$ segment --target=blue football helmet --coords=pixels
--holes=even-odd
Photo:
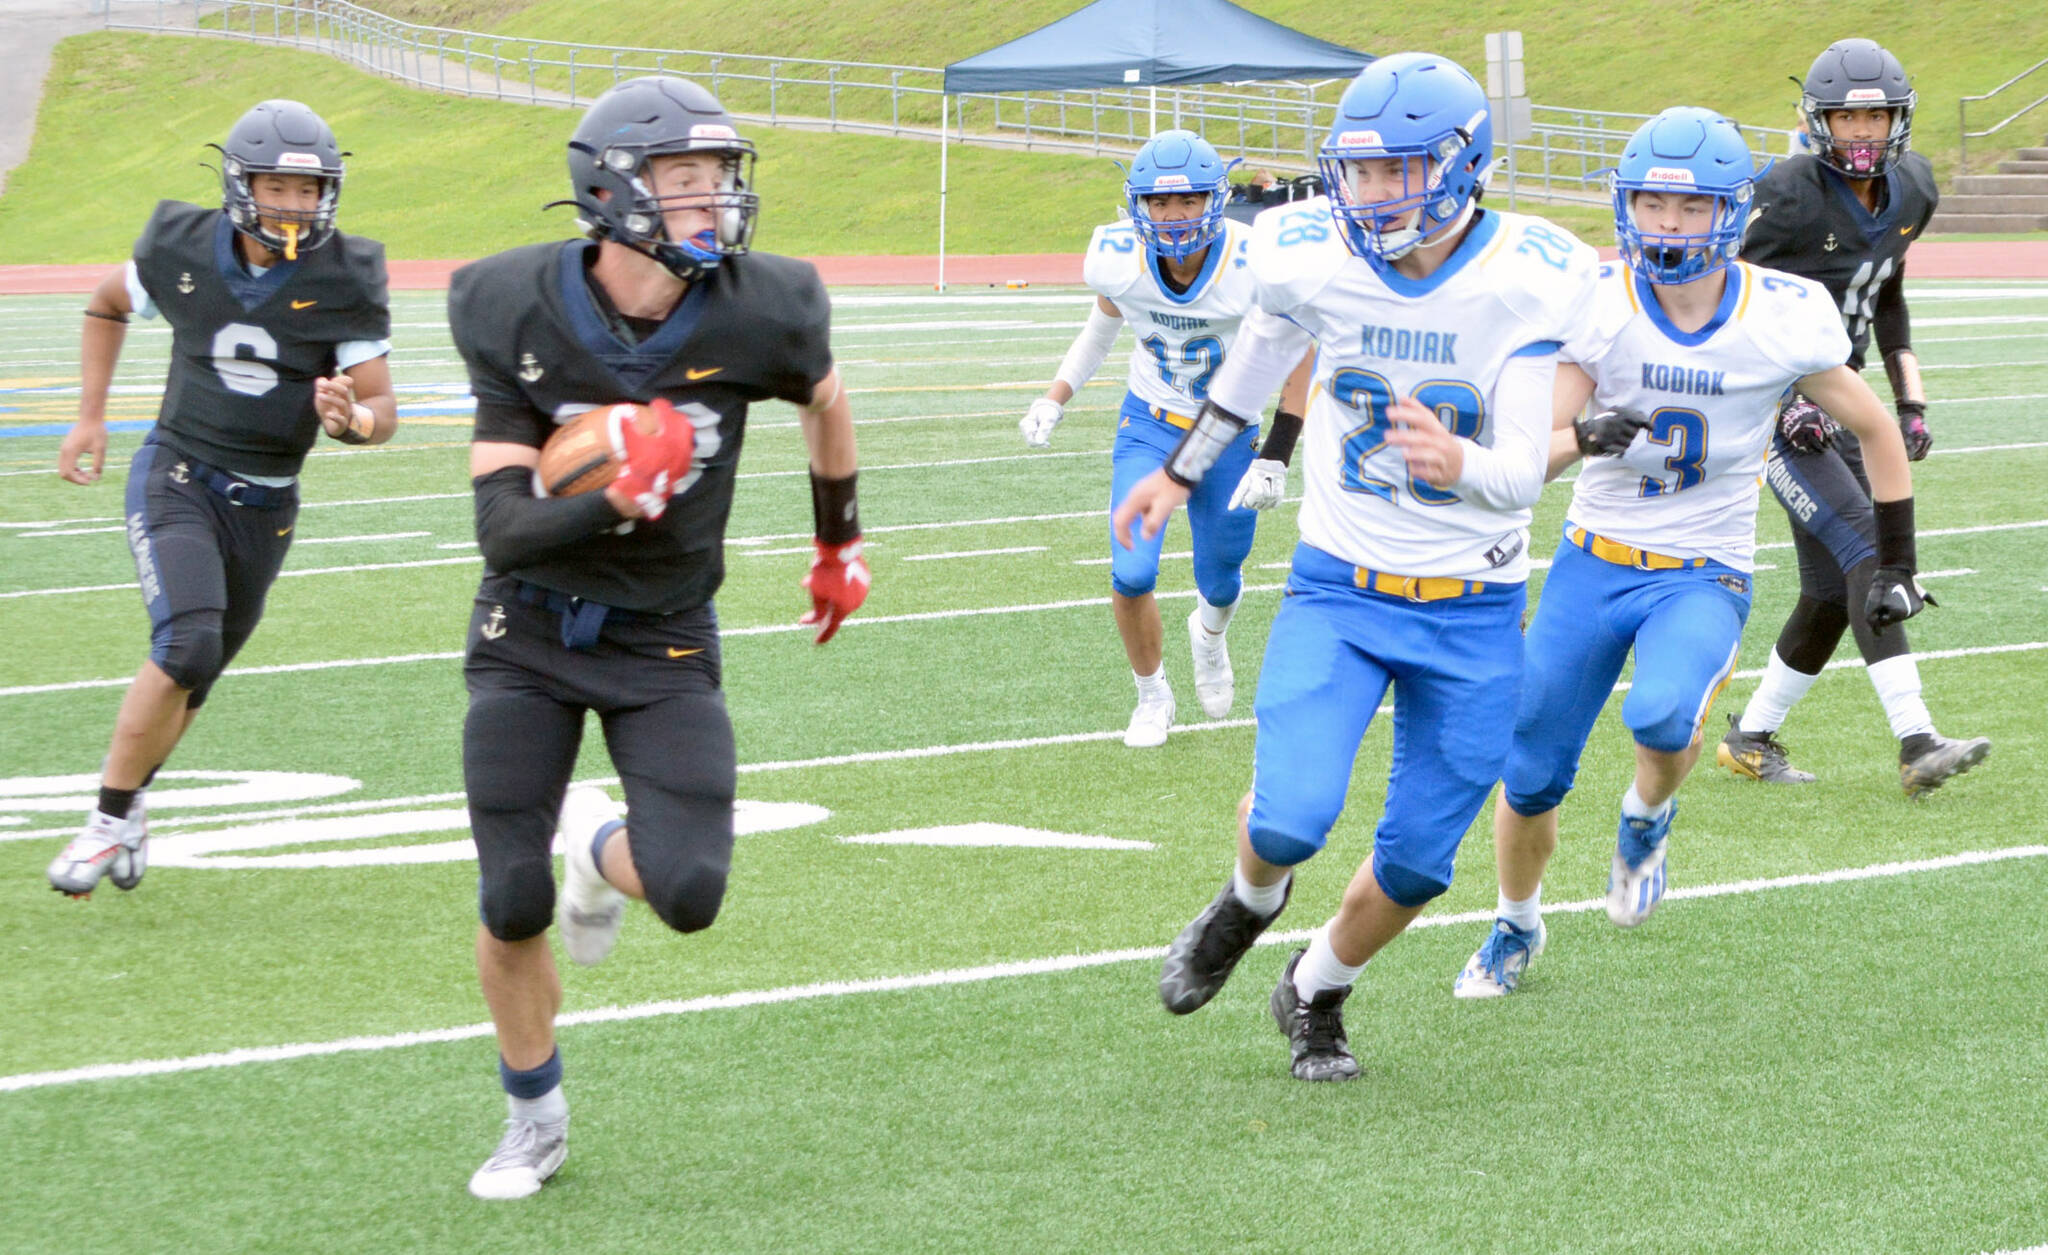
[[[1736,124],[1710,110],[1684,106],[1669,108],[1643,124],[1632,136],[1611,179],[1617,239],[1622,260],[1651,283],[1672,285],[1690,283],[1728,266],[1738,254],[1757,175],[1750,149]],[[1635,220],[1632,201],[1641,192],[1713,197],[1715,203],[1709,231],[1697,234],[1660,234],[1644,231]]]
[[[734,120],[710,91],[691,81],[671,76],[645,76],[621,82],[604,93],[586,111],[567,147],[574,204],[592,238],[612,239],[649,254],[682,279],[692,280],[716,267],[723,258],[745,254],[749,249],[760,201],[752,189],[755,148],[735,130]],[[648,161],[657,156],[698,152],[714,154],[721,160],[722,174],[716,192],[665,197],[656,195],[645,176]],[[669,240],[663,212],[684,207],[711,209],[715,224],[683,240]]]
[[[1228,191],[1227,172],[1235,162],[1226,163],[1211,144],[1190,130],[1169,130],[1155,135],[1138,153],[1128,172],[1125,189],[1128,211],[1136,234],[1150,252],[1180,261],[1210,245],[1222,232]],[[1148,213],[1144,199],[1151,195],[1208,193],[1208,206],[1198,218],[1175,222],[1157,222]]]
[[[1486,185],[1493,162],[1490,113],[1484,90],[1464,69],[1444,57],[1420,53],[1401,53],[1377,59],[1364,69],[1341,96],[1332,130],[1319,152],[1319,165],[1341,237],[1350,251],[1363,258],[1390,261],[1416,248],[1426,237],[1468,216]],[[1404,169],[1403,194],[1391,199],[1363,203],[1356,199],[1350,165],[1353,160],[1399,158]],[[1397,219],[1419,209],[1415,222],[1405,227],[1395,226]]]

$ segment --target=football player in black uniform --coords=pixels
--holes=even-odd
[[[104,406],[130,314],[165,317],[174,335],[169,373],[157,422],[130,464],[124,511],[127,534],[152,626],[150,653],[120,705],[97,804],[82,830],[47,868],[52,887],[81,899],[106,875],[122,890],[135,888],[147,864],[144,788],[188,728],[214,682],[252,633],[289,546],[298,506],[297,475],[320,431],[351,445],[386,441],[397,427],[388,365],[390,323],[382,245],[335,229],[344,157],[326,123],[304,103],[270,99],[246,112],[220,147],[224,204],[218,209],[160,201],[125,267],[109,275],[89,298],[82,338],[80,417],[61,445],[57,471],[68,482],[91,485],[101,476],[107,444]]]
[[[574,201],[590,239],[517,248],[458,270],[450,290],[450,324],[478,400],[472,464],[478,538],[487,565],[469,628],[464,770],[480,872],[479,974],[495,1025],[510,1118],[500,1146],[469,1182],[475,1196],[500,1199],[533,1194],[565,1157],[567,1111],[553,1029],[562,991],[545,933],[557,904],[550,845],[559,825],[567,860],[559,917],[568,955],[581,965],[599,962],[613,946],[628,897],[645,900],[667,926],[686,933],[710,926],[721,905],[732,849],[736,754],[720,684],[720,644],[711,600],[724,575],[722,549],[748,404],[776,397],[798,406],[809,455],[818,544],[807,585],[821,645],[868,590],[855,502],[856,453],[850,408],[829,351],[829,304],[815,268],[799,260],[748,252],[758,201],[751,189],[754,151],[710,92],[681,78],[643,77],[619,84],[590,106],[568,146]],[[629,401],[645,404],[663,420],[649,435],[613,411],[608,424],[623,465],[609,488],[557,499],[536,496],[533,472],[550,433],[580,413]],[[596,711],[626,796],[626,814],[596,787],[568,788],[587,711]]]
[[[1759,181],[1741,259],[1820,282],[1838,303],[1853,345],[1849,365],[1860,370],[1874,329],[1910,458],[1920,461],[1933,445],[1904,293],[1905,254],[1934,213],[1938,197],[1929,160],[1909,149],[1916,96],[1898,59],[1870,39],[1844,39],[1817,57],[1803,83],[1801,110],[1810,153],[1781,161]],[[1910,506],[1873,505],[1857,439],[1811,402],[1794,394],[1784,404],[1766,477],[1790,517],[1801,578],[1801,596],[1778,638],[1763,681],[1716,751],[1719,764],[1740,775],[1771,782],[1807,783],[1815,777],[1791,766],[1776,731],[1831,658],[1845,630],[1852,631],[1900,747],[1900,775],[1907,796],[1918,797],[1981,761],[1991,748],[1985,739],[1956,740],[1939,735],[1921,695],[1921,683],[1904,628],[1891,625],[1921,609],[1921,594],[1910,580],[1899,586],[1902,605],[1885,605],[1870,590],[1891,536],[1913,536]]]

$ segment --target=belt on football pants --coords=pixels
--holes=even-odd
[[[198,479],[210,489],[233,505],[257,509],[275,509],[291,504],[297,497],[297,485],[270,486],[251,483],[223,470],[182,454],[176,454],[177,460],[185,466],[191,476]]]
[[[1401,597],[1412,602],[1431,602],[1481,593],[1488,587],[1483,583],[1448,577],[1421,577],[1392,575],[1354,567],[1354,582],[1357,587],[1390,596]]]
[[[1572,526],[1566,529],[1565,536],[1570,543],[1597,558],[1613,564],[1645,570],[1671,570],[1696,568],[1704,565],[1710,560],[1704,557],[1687,559],[1655,553],[1625,545],[1591,533],[1580,527]]]
[[[561,620],[561,640],[565,648],[586,651],[596,646],[606,620],[624,623],[651,621],[661,616],[615,608],[605,604],[570,596],[523,581],[516,581],[518,600],[558,613]]]
[[[1183,416],[1158,406],[1149,406],[1149,411],[1154,418],[1184,431],[1191,430],[1194,422],[1193,418]]]

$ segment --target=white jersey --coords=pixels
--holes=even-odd
[[[1529,502],[1539,493],[1547,457],[1552,409],[1549,365],[1563,342],[1588,340],[1583,326],[1597,276],[1597,254],[1570,234],[1536,217],[1485,211],[1429,279],[1417,281],[1352,255],[1337,236],[1325,199],[1266,210],[1255,220],[1252,259],[1262,309],[1306,329],[1319,349],[1301,449],[1305,495],[1300,521],[1302,539],[1355,565],[1394,575],[1516,583],[1527,579],[1529,506],[1488,506],[1410,476],[1403,452],[1388,441],[1390,400],[1411,396],[1433,409],[1448,429],[1489,452],[1484,457],[1524,486]],[[1540,386],[1524,371],[1506,390],[1499,387],[1504,369],[1518,356],[1542,360]],[[1467,456],[1468,474],[1480,460]]]
[[[1175,294],[1164,285],[1150,256],[1128,220],[1097,227],[1084,260],[1084,282],[1118,308],[1138,339],[1130,358],[1128,389],[1147,404],[1191,419],[1207,398],[1207,383],[1221,364],[1245,314],[1253,307],[1253,283],[1246,259],[1249,227],[1225,218],[1224,233],[1211,243],[1201,271],[1186,293]]]
[[[1606,347],[1587,353],[1568,343],[1565,356],[1580,363],[1595,382],[1595,406],[1635,408],[1653,420],[1623,456],[1586,459],[1576,483],[1568,520],[1591,532],[1633,547],[1675,557],[1712,559],[1747,573],[1753,569],[1759,486],[1781,396],[1797,379],[1844,363],[1850,347],[1841,319],[1825,288],[1815,282],[1742,262],[1728,268],[1725,297],[1708,323],[1693,334],[1673,328],[1647,284],[1619,262],[1604,265],[1595,306],[1596,339]]]

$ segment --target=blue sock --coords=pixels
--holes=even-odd
[[[606,844],[613,835],[625,827],[624,820],[611,820],[599,826],[592,839],[590,848],[594,866],[598,869],[600,878],[603,878],[603,854]]]
[[[544,1063],[530,1070],[515,1070],[500,1058],[501,1083],[508,1096],[512,1116],[552,1123],[567,1118],[567,1104],[561,1089],[562,1064],[558,1047]]]

